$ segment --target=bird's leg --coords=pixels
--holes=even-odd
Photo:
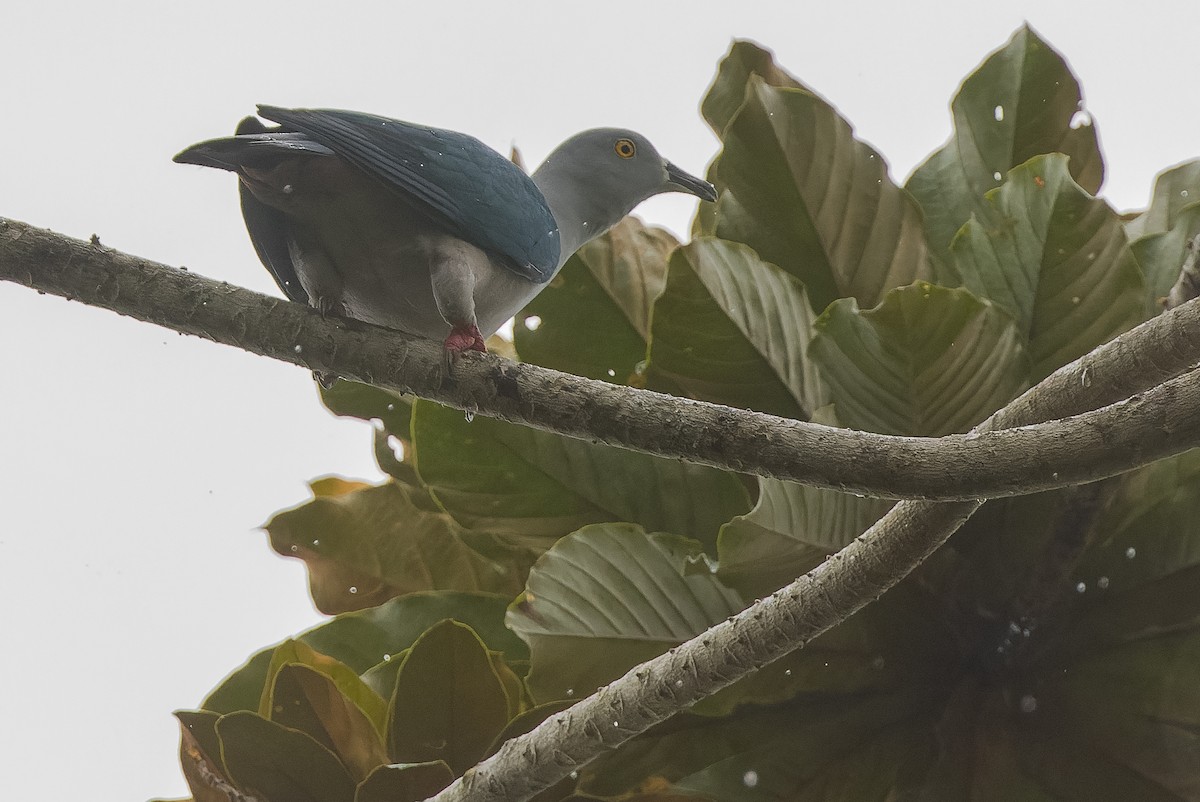
[[[477,324],[473,294],[475,282],[474,273],[467,261],[458,253],[444,252],[432,262],[430,272],[433,294],[440,314],[452,327],[444,342],[445,359],[447,368],[452,367],[455,358],[465,350],[487,352],[486,344]]]
[[[476,323],[472,322],[453,325],[451,331],[444,341],[443,348],[443,367],[447,375],[451,371],[458,356],[465,351],[472,350],[487,353],[486,344]]]
[[[328,296],[317,296],[310,299],[311,304],[320,314],[323,318],[336,317],[351,320],[346,317],[344,309],[340,301]],[[340,377],[335,374],[321,371],[313,371],[312,375],[315,381],[325,390],[330,390]]]
[[[483,352],[487,351],[486,345],[478,326],[473,322],[454,325],[444,343],[445,348],[449,351],[458,353],[467,350],[473,350]]]
[[[312,306],[321,314],[322,318],[335,317],[345,317],[344,309],[338,299],[328,296],[319,296],[312,299]]]

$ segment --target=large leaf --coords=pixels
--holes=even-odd
[[[1095,544],[1083,558],[1075,575],[1092,584],[1101,576],[1108,578],[1108,589],[1118,593],[1128,588],[1143,586],[1181,570],[1200,564],[1200,451],[1194,450],[1158,462],[1126,475],[1099,524]]]
[[[376,460],[381,470],[405,484],[417,484],[412,466],[403,459],[403,452],[398,458],[396,444],[402,452],[407,448],[410,435],[410,422],[412,397],[361,383],[344,380],[339,380],[329,389],[319,387],[322,401],[329,410],[339,416],[356,418],[374,423],[373,437]]]
[[[830,553],[841,549],[870,526],[891,506],[893,502],[770,479],[759,479],[759,500],[750,512],[731,521],[722,529],[718,542],[719,575],[723,582],[752,597],[771,592],[811,569]]]
[[[622,746],[611,756],[602,757],[582,772],[581,789],[607,798],[640,785],[667,785],[675,791],[697,793],[717,802],[776,802],[780,800],[878,800],[907,798],[901,792],[912,788],[936,750],[931,712],[938,697],[945,693],[933,686],[897,693],[802,699],[789,704],[750,709],[722,719],[706,719],[685,715]]]
[[[1195,593],[1200,577],[1200,452],[1191,451],[1124,476],[1098,525],[1094,544],[1081,559],[1074,573],[1074,583],[1081,583],[1086,592],[1077,598],[1077,609],[1060,650],[1067,653],[1092,653],[1119,644],[1182,631],[1200,630],[1200,594]]]
[[[913,197],[890,181],[884,160],[874,149],[854,138],[850,125],[826,102],[805,90],[774,87],[753,76],[746,90],[746,100],[723,133],[723,148],[713,171],[719,194],[713,234],[750,245],[764,258],[804,282],[812,309],[820,311],[837,297],[853,296],[865,307],[873,306],[890,288],[937,277],[939,268],[929,251],[920,210]]]
[[[911,581],[889,591],[888,595],[806,644],[694,705],[691,711],[708,715],[726,715],[743,705],[785,702],[806,694],[841,695],[848,705],[852,696],[940,686],[953,677],[960,656],[957,638],[943,619],[941,605]],[[765,594],[778,587],[756,589]]]
[[[337,494],[322,493],[322,484],[314,483],[314,500],[276,515],[265,525],[273,548],[282,555],[303,559],[309,570],[310,592],[319,611],[334,614],[377,605],[395,597],[422,590],[486,591],[512,596],[519,592],[534,555],[512,550],[503,561],[489,560],[464,542],[462,530],[448,514],[432,509],[424,490],[390,482],[378,486],[358,485]]]
[[[533,663],[527,681],[531,695],[538,701],[582,697],[636,665],[692,637],[743,608],[741,597],[721,584],[708,569],[698,543],[672,535],[647,533],[631,524],[604,524],[586,527],[566,537],[545,553],[531,571],[526,592],[509,609],[507,624],[530,645]]]
[[[975,219],[965,225],[951,247],[967,287],[1011,311],[1028,340],[1035,381],[1056,369],[1143,320],[1145,286],[1142,274],[1126,239],[1120,219],[1108,203],[1092,197],[1069,177],[1065,156],[1056,154],[1035,158],[1011,171],[1004,186],[986,197],[994,227]]]
[[[1090,119],[1077,116],[1082,104],[1080,87],[1065,60],[1027,26],[1021,27],[1003,48],[989,56],[963,83],[952,103],[954,130],[950,141],[918,167],[905,185],[923,207],[932,243],[940,250],[948,248],[958,229],[974,215],[989,225],[993,210],[984,200],[984,194],[1000,185],[1007,171],[1038,155],[1059,152],[1070,157],[1069,172],[1086,191],[1095,194],[1103,181],[1104,170],[1095,128]]]
[[[1089,755],[1088,761],[1045,761],[1039,771],[1061,789],[1094,789],[1092,798],[1135,799],[1192,799],[1200,790],[1200,688],[1195,681],[1195,668],[1200,660],[1200,633],[1195,630],[1121,644],[1064,665],[1051,664],[1037,683],[1036,698],[1042,726],[1056,755]]]
[[[936,436],[965,431],[1028,387],[1029,363],[1016,328],[1005,312],[974,297],[970,292],[920,283],[892,291],[874,310],[860,311],[851,298],[834,303],[816,322],[817,334],[809,350],[829,388],[839,421],[848,428],[910,436]]]
[[[503,652],[510,661],[528,659],[528,650],[523,641],[504,626],[503,620],[509,599],[498,595],[441,591],[413,594],[393,600],[378,607],[342,615],[295,638],[320,653],[343,663],[359,674],[412,646],[420,635],[439,621],[453,619],[467,624],[482,637],[489,649]],[[226,714],[238,710],[258,710],[276,647],[270,647],[257,653],[225,679],[203,702],[204,709]]]
[[[1014,601],[1028,595],[1032,572],[1049,558],[1052,541],[1065,516],[1071,515],[1071,489],[1003,499],[993,499],[967,521],[944,548],[923,564],[920,572],[947,600],[946,604],[974,610],[983,621],[973,623],[971,636],[994,649],[1007,637],[1002,630],[1014,614],[1022,614],[1026,611],[1014,609]]]
[[[505,437],[521,428],[480,417],[469,420],[460,412],[421,399],[414,406],[413,435],[419,476],[431,494],[461,525],[511,535],[514,541],[545,548],[556,538],[580,526],[606,518],[605,513],[582,494],[567,488],[551,468],[539,465],[536,453],[532,463],[507,444]],[[531,432],[527,438],[544,444],[548,451],[560,438]]]
[[[221,742],[223,759],[231,777],[242,790],[265,802],[353,802],[356,784],[336,756],[307,734],[280,725],[248,712],[235,712],[221,717],[216,724],[216,731]]]
[[[359,785],[354,802],[421,802],[449,785],[454,779],[454,774],[443,760],[420,763],[411,763],[380,766],[364,781]]]
[[[825,402],[822,382],[806,353],[815,318],[801,283],[782,270],[761,260],[750,247],[717,239],[698,239],[672,253],[666,289],[655,306],[651,355],[652,380],[664,375],[693,397],[805,420]]]
[[[279,703],[274,697],[277,675],[289,665],[306,667],[331,680],[336,691],[346,698],[347,702],[358,707],[376,731],[382,733],[386,715],[386,702],[362,682],[355,671],[345,664],[316,650],[304,642],[296,640],[286,640],[273,650],[264,683],[264,692],[260,700],[258,712],[265,718],[273,719]],[[293,685],[286,690],[290,694],[297,689]]]
[[[1183,264],[1189,253],[1188,244],[1191,239],[1200,235],[1200,201],[1180,209],[1173,219],[1171,227],[1165,231],[1148,234],[1132,242],[1131,248],[1144,273],[1146,282],[1145,314],[1148,318],[1163,310],[1163,303],[1180,276]],[[1200,199],[1200,188],[1195,196]]]
[[[1149,208],[1126,224],[1126,230],[1130,240],[1136,240],[1144,236],[1163,233],[1175,228],[1179,219],[1185,208],[1200,201],[1200,159],[1179,164],[1160,173],[1156,178]]]
[[[412,397],[374,386],[340,379],[330,388],[323,388],[318,384],[323,404],[336,415],[370,421],[379,421],[388,432],[399,437],[406,438],[409,432]]]
[[[482,758],[493,740],[504,728],[508,721],[509,704],[503,682],[497,673],[484,644],[468,626],[450,620],[434,626],[415,643],[400,667],[389,713],[389,751],[395,761],[413,763],[444,760],[457,777]]]
[[[716,533],[725,522],[749,508],[746,490],[734,474],[707,467],[646,455],[606,445],[586,442],[483,417],[467,423],[462,413],[421,400],[414,410],[414,438],[418,472],[437,500],[464,526],[483,529],[546,548],[553,540],[588,523],[610,520],[633,521],[645,526],[695,537],[715,547]]]
[[[522,360],[587,377],[620,383],[640,382],[636,368],[645,358],[651,308],[665,281],[667,253],[678,243],[663,229],[647,227],[634,217],[627,217],[605,234],[584,245],[542,291],[515,317],[514,342]]]
[[[775,64],[772,53],[750,41],[735,40],[728,53],[719,64],[716,77],[706,93],[701,105],[701,114],[719,137],[745,101],[747,87],[753,75],[772,86],[812,90]]]
[[[287,727],[305,732],[336,755],[355,779],[361,782],[374,768],[388,762],[378,723],[371,720],[357,702],[343,693],[333,679],[311,667],[301,664],[289,663],[276,672],[271,694],[270,720]],[[381,707],[385,704],[380,698],[379,703]]]
[[[192,794],[193,802],[229,802],[231,794],[227,792],[235,789],[221,759],[221,745],[216,733],[216,725],[219,715],[208,711],[176,711],[175,715],[180,722],[181,736],[179,755],[182,772]]]

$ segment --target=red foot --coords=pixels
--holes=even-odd
[[[445,350],[453,354],[458,354],[467,350],[473,350],[486,353],[487,349],[483,338],[476,324],[462,324],[454,326],[444,342]]]

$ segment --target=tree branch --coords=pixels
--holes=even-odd
[[[897,437],[843,430],[590,380],[493,356],[469,354],[460,359],[449,376],[443,374],[441,345],[357,322],[323,318],[312,309],[0,218],[0,278],[305,367],[436,400],[448,405],[574,437],[748,473],[883,497],[958,500],[1028,493],[1096,480],[1180,451],[1200,440],[1200,389],[1192,379],[1170,382],[1135,400],[1116,395],[1110,408],[1052,424],[987,435],[954,435],[938,439]],[[1181,331],[1176,340],[1188,365],[1200,362],[1200,306],[1186,305],[1153,327]],[[1084,373],[1084,380],[1096,383],[1141,367],[1124,365],[1097,366]]]

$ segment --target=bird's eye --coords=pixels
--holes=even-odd
[[[624,159],[632,158],[636,152],[636,148],[635,144],[631,139],[623,138],[615,141],[614,149],[617,155]]]

